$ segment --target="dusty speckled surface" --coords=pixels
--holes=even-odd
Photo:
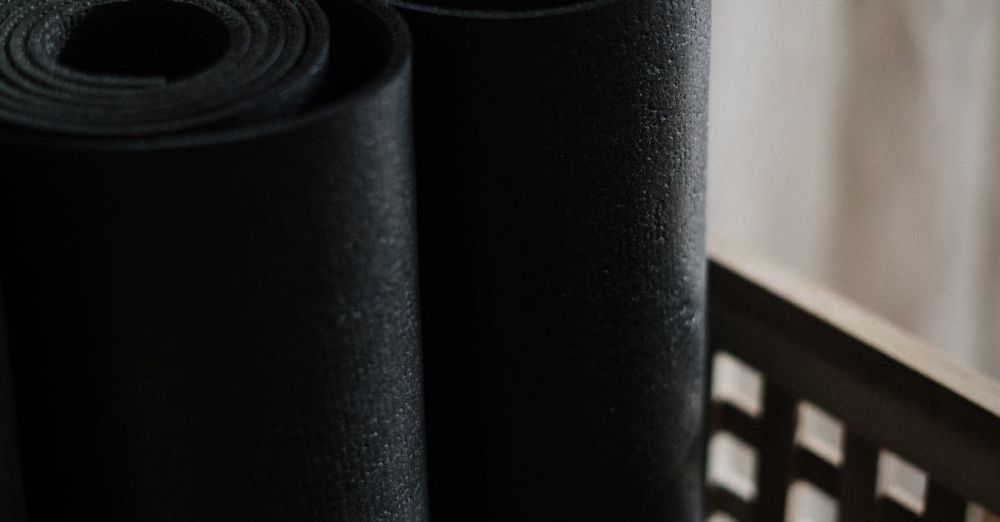
[[[332,40],[329,93],[310,103],[292,98],[317,89],[313,66],[295,69],[298,54],[328,43],[230,39],[230,44],[277,45],[292,55],[269,63],[278,72],[221,61],[201,80],[180,81],[150,95],[143,86],[114,94],[139,108],[137,129],[90,105],[93,93],[76,85],[60,92],[82,113],[65,115],[41,102],[3,120],[0,135],[0,233],[3,241],[0,271],[4,281],[27,506],[32,520],[170,521],[414,521],[426,518],[426,499],[413,192],[409,41],[401,20],[389,9],[352,6],[329,13],[337,31],[307,33]],[[155,111],[144,97],[194,96],[211,91],[226,100],[230,89],[240,117],[230,120],[231,104],[207,110],[207,125],[181,122],[190,106],[178,102],[177,113]],[[305,8],[310,17],[324,16],[311,1],[247,2],[247,19],[225,23],[294,24],[260,33],[304,36],[293,18],[276,17],[272,11]],[[257,92],[254,74],[295,74]],[[128,9],[155,10],[165,2],[133,2]],[[0,14],[26,3],[0,2]],[[244,107],[252,90],[265,98]],[[218,7],[227,2],[199,0]]]
[[[432,519],[439,520],[700,521],[700,442],[704,355],[704,190],[709,24],[709,2],[700,0],[630,0],[582,3],[546,2],[543,11],[507,11],[488,1],[482,11],[461,11],[409,1],[402,9],[414,35],[421,281],[425,339]]]

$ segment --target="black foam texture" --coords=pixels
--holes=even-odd
[[[175,521],[418,521],[426,518],[411,132],[409,35],[399,15],[376,3],[337,2],[321,8],[311,0],[159,0],[113,1],[13,0],[0,3],[0,140],[0,273],[4,287],[27,512],[32,520]],[[135,24],[120,41],[106,30],[118,24]],[[188,33],[165,43],[156,38],[172,31]],[[184,55],[195,47],[212,51],[200,56]]]
[[[14,402],[8,351],[2,292],[0,292],[0,520],[11,522],[26,522],[23,491],[21,482],[19,456],[17,450],[17,440],[14,409]]]
[[[396,0],[413,33],[422,307],[427,398],[431,512],[433,521],[701,521],[701,433],[704,393],[704,201],[709,21],[708,0],[602,0],[586,2],[428,2]]]

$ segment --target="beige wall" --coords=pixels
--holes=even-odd
[[[953,354],[961,363],[1000,377],[1000,1],[985,0],[714,0],[709,211],[710,228],[718,233],[762,251],[879,312]]]

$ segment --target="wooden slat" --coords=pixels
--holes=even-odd
[[[764,407],[761,422],[761,432],[766,434],[758,447],[759,451],[758,468],[758,498],[756,503],[754,520],[761,522],[784,520],[788,488],[792,474],[792,463],[794,438],[797,421],[797,401],[768,380],[765,386]]]
[[[726,402],[718,402],[713,404],[712,419],[712,433],[719,431],[725,431],[733,434],[752,446],[759,447],[761,441],[760,428],[757,420],[742,410]]]
[[[706,493],[706,512],[710,515],[718,512],[722,512],[739,521],[751,521],[752,505],[733,493],[723,487],[713,486],[709,486]]]
[[[877,512],[879,522],[917,522],[921,519],[917,515],[889,497],[881,497],[878,499]]]
[[[928,484],[925,500],[925,507],[924,520],[934,522],[964,522],[966,517],[967,501],[959,495],[931,479]],[[1000,476],[996,479],[1000,482]]]
[[[804,448],[796,448],[794,455],[794,472],[795,478],[807,481],[835,499],[839,492],[839,470],[832,464]]]
[[[763,259],[714,240],[710,248],[713,261],[710,268],[710,327],[712,341],[763,372],[769,383],[776,382],[803,399],[812,401],[843,421],[853,432],[880,447],[890,448],[950,488],[996,512],[1000,509],[1000,430],[1000,384],[957,367],[946,357],[851,303],[771,265]]]
[[[878,460],[879,450],[875,447],[848,430],[844,435],[843,460],[840,471],[839,512],[839,517],[842,522],[874,522],[876,518],[876,485],[878,469]]]

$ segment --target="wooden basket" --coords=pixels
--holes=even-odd
[[[714,383],[709,437],[728,437],[751,449],[756,467],[751,486],[742,489],[710,477],[707,492],[708,514],[717,519],[766,522],[802,519],[787,514],[790,487],[804,484],[821,492],[834,504],[837,521],[915,520],[966,521],[967,511],[981,511],[980,520],[999,520],[987,512],[1000,513],[1000,383],[956,366],[941,353],[859,307],[730,244],[714,241],[710,247],[710,341],[716,366],[734,359],[752,369],[749,377],[763,380],[758,406],[720,392],[719,382]],[[888,455],[896,454],[925,473],[924,493],[913,499],[878,486],[879,477]],[[803,408],[817,408],[835,418],[840,425],[840,442],[826,452],[801,437]]]

